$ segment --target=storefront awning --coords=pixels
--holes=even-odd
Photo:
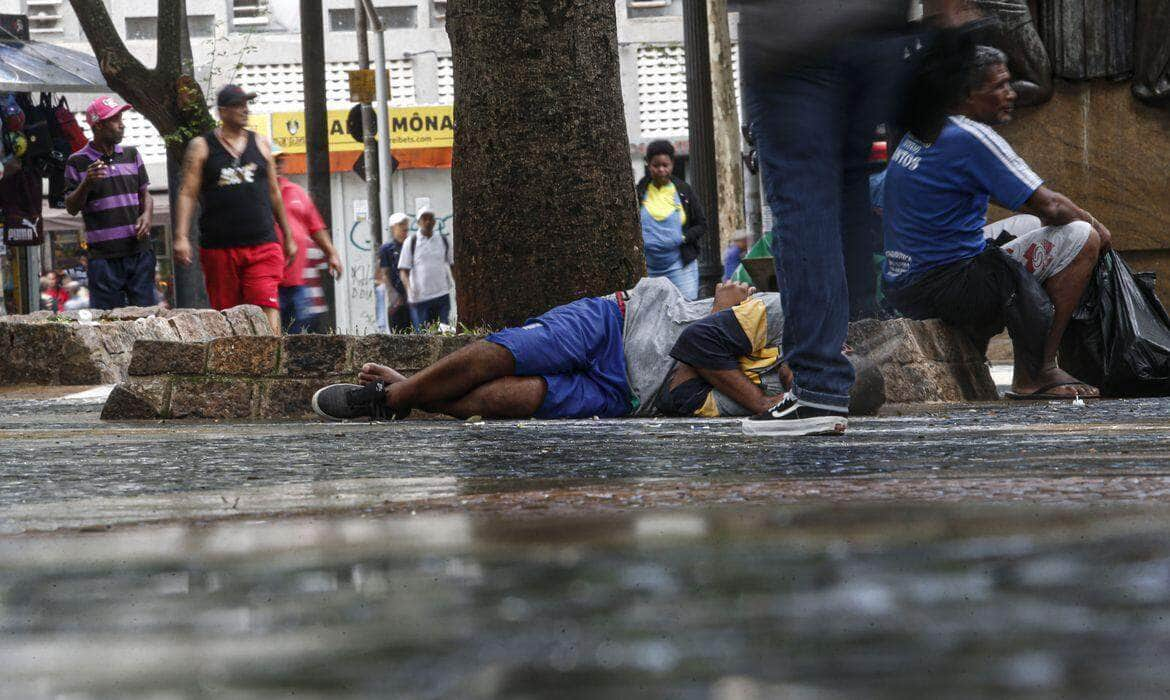
[[[84,226],[81,215],[70,215],[67,211],[50,207],[46,204],[42,210],[43,228],[45,232],[83,230]],[[152,224],[156,226],[170,226],[169,198],[166,192],[152,194],[154,206],[153,211]]]
[[[109,91],[95,58],[86,54],[62,47],[40,42],[9,39],[5,37],[0,42],[0,92],[46,92],[99,93]]]

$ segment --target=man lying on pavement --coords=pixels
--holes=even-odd
[[[1100,252],[1109,247],[1111,235],[1106,228],[1068,198],[1044,186],[1042,181],[991,127],[1010,121],[1016,97],[1002,51],[981,45],[970,49],[958,76],[937,78],[940,85],[957,85],[948,97],[946,87],[940,87],[946,109],[939,109],[937,119],[925,118],[906,135],[890,160],[884,184],[885,284],[886,294],[900,312],[914,319],[938,318],[963,330],[984,353],[990,338],[1008,327],[1016,357],[1011,397],[1033,399],[1096,397],[1100,392],[1060,369],[1055,361],[1060,340],[1089,281]],[[1039,226],[1025,233],[1018,230],[1024,219],[1014,219],[989,228],[1016,228],[1016,238],[998,246],[984,236],[989,199],[1011,210],[1034,215]]]
[[[508,328],[460,350],[407,379],[388,366],[364,364],[357,384],[338,384],[323,388],[313,396],[314,411],[331,420],[404,418],[415,408],[462,418],[574,418],[666,415],[679,416],[753,416],[780,402],[791,378],[780,357],[781,305],[777,294],[755,294],[755,289],[740,283],[720,284],[713,299],[688,302],[666,278],[647,278],[631,290],[604,297],[588,298],[557,307],[519,328]],[[833,416],[825,429],[833,433],[840,418]]]

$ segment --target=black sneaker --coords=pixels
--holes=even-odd
[[[765,412],[742,420],[742,429],[748,435],[783,436],[836,435],[845,433],[848,425],[848,413],[844,411],[836,411],[802,404],[789,392],[778,405]]]
[[[382,382],[374,382],[364,386],[346,383],[329,385],[317,391],[312,398],[313,411],[324,418],[335,421],[351,420],[357,418],[367,417],[372,421],[398,419],[406,417],[391,410],[386,404],[386,385]]]

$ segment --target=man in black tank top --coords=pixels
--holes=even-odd
[[[173,246],[174,259],[183,266],[192,263],[192,251],[189,239],[190,223],[197,199],[202,206],[200,217],[200,260],[211,305],[218,310],[242,304],[255,304],[264,310],[274,334],[280,334],[278,285],[285,267],[296,258],[296,242],[290,235],[281,242],[274,227],[277,222],[283,231],[290,231],[280,191],[275,166],[268,141],[247,129],[250,101],[256,96],[235,85],[227,85],[218,92],[217,104],[222,126],[193,140],[188,145],[183,165]]]

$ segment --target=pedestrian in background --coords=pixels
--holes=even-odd
[[[327,334],[335,331],[328,322],[328,314],[330,310],[322,285],[323,272],[328,269],[324,253],[317,245],[311,245],[307,253],[307,264],[304,271],[303,277],[309,301],[308,313],[314,319],[310,333]]]
[[[419,230],[410,236],[403,245],[398,264],[398,268],[403,286],[407,293],[412,325],[416,332],[421,331],[425,325],[436,321],[443,324],[450,324],[450,295],[453,290],[450,270],[453,263],[453,252],[451,242],[445,234],[435,233],[435,215],[429,207],[423,207],[416,214]]]
[[[136,148],[120,145],[124,136],[122,113],[132,108],[115,98],[104,96],[92,101],[85,113],[93,138],[85,147],[70,156],[65,169],[65,210],[72,215],[82,213],[89,261],[86,278],[92,309],[112,309],[125,306],[151,306],[154,302],[154,278],[156,263],[150,240],[153,202],[148,190],[149,181],[144,163]]]
[[[332,244],[331,234],[307,191],[284,176],[287,157],[276,144],[272,148],[280,189],[290,229],[277,229],[281,236],[292,235],[296,244],[296,253],[291,263],[286,266],[278,288],[280,304],[281,325],[285,332],[292,334],[309,332],[316,316],[309,290],[305,283],[304,276],[309,250],[315,243],[325,254],[330,271],[336,279],[341,273],[340,260]]]
[[[725,251],[723,257],[724,270],[723,277],[724,282],[728,281],[735,273],[742,261],[743,257],[747,252],[749,248],[749,236],[747,230],[739,230],[734,235],[731,242]]]
[[[249,102],[257,96],[235,85],[227,85],[216,95],[221,126],[191,140],[184,159],[172,252],[177,263],[187,265],[194,259],[188,234],[197,199],[203,204],[200,217],[200,259],[211,306],[220,310],[247,303],[262,307],[275,335],[281,333],[278,287],[286,267],[294,262],[297,250],[294,236],[284,237],[283,246],[278,242],[274,219],[283,231],[291,230],[283,204],[274,160],[267,140],[248,130]]]
[[[637,183],[636,190],[639,203],[645,257],[649,277],[668,277],[689,301],[697,299],[699,292],[699,278],[698,261],[700,241],[707,231],[705,215],[691,187],[681,179],[673,175],[675,150],[671,142],[660,140],[648,144],[646,155],[647,174]]]
[[[378,285],[379,302],[377,311],[380,327],[385,332],[407,330],[412,326],[407,298],[407,292],[399,273],[398,266],[403,246],[409,234],[410,219],[405,213],[395,212],[389,219],[391,238],[379,248],[379,263],[375,278]]]

